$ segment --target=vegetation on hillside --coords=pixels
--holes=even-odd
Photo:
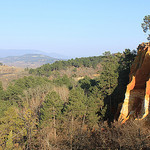
[[[64,70],[68,67],[75,66],[73,67],[78,68],[82,66],[87,67],[91,67],[96,68],[97,64],[100,63],[103,57],[104,56],[95,56],[93,57],[81,58],[71,59],[67,61],[61,60],[63,61],[57,61],[52,64],[46,64],[36,69],[30,69],[29,72],[31,74],[33,74],[41,76],[50,76],[53,70],[54,71]]]
[[[34,74],[34,76],[28,76],[12,81],[5,90],[1,82],[0,83],[0,147],[2,149],[70,149],[84,149],[88,150],[95,149],[126,149],[130,148],[134,149],[147,148],[149,147],[148,136],[149,132],[145,132],[144,127],[139,133],[140,123],[128,124],[128,131],[125,127],[115,123],[110,124],[114,119],[118,104],[123,100],[125,89],[129,79],[128,78],[130,67],[136,55],[135,51],[131,51],[127,48],[122,54],[120,53],[112,54],[106,51],[102,56],[77,59],[73,60],[55,62],[54,64],[48,64],[44,65],[39,68],[30,70],[30,73]],[[68,67],[74,66],[74,68],[83,67],[92,67],[96,68],[99,63],[101,63],[102,69],[99,73],[99,77],[91,78],[87,76],[77,82],[72,78],[65,75],[61,76],[57,75],[55,79],[49,81],[49,75],[55,70],[59,71]],[[126,135],[130,133],[131,136]]]

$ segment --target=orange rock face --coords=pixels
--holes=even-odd
[[[146,117],[150,114],[150,47],[149,43],[141,43],[138,48],[138,52],[136,57],[132,65],[129,77],[130,78],[130,82],[127,86],[124,102],[120,113],[119,120],[123,123],[127,120],[132,116],[133,116],[136,118],[144,119]]]

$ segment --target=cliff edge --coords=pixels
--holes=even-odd
[[[120,121],[123,123],[131,117],[142,119],[146,118],[149,116],[150,112],[150,47],[149,43],[143,43],[138,46],[138,50],[137,55],[131,67],[129,78],[129,80],[130,80],[126,90],[124,102],[120,113],[119,120]]]

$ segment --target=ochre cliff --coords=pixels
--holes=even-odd
[[[131,69],[129,77],[130,82],[129,83],[126,90],[124,102],[120,113],[119,120],[120,121],[123,123],[131,117],[137,118],[139,119],[143,119],[148,117],[150,113],[150,47],[149,43],[143,43],[139,45],[137,55],[131,67]]]

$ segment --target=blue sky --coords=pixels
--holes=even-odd
[[[125,48],[136,49],[139,43],[146,42],[146,36],[143,32],[141,26],[144,16],[150,14],[150,0],[82,0],[0,0],[0,49],[33,49],[40,50],[51,53],[53,52],[64,55],[69,56],[76,57],[80,57],[100,55],[106,51],[117,52],[122,52]]]

